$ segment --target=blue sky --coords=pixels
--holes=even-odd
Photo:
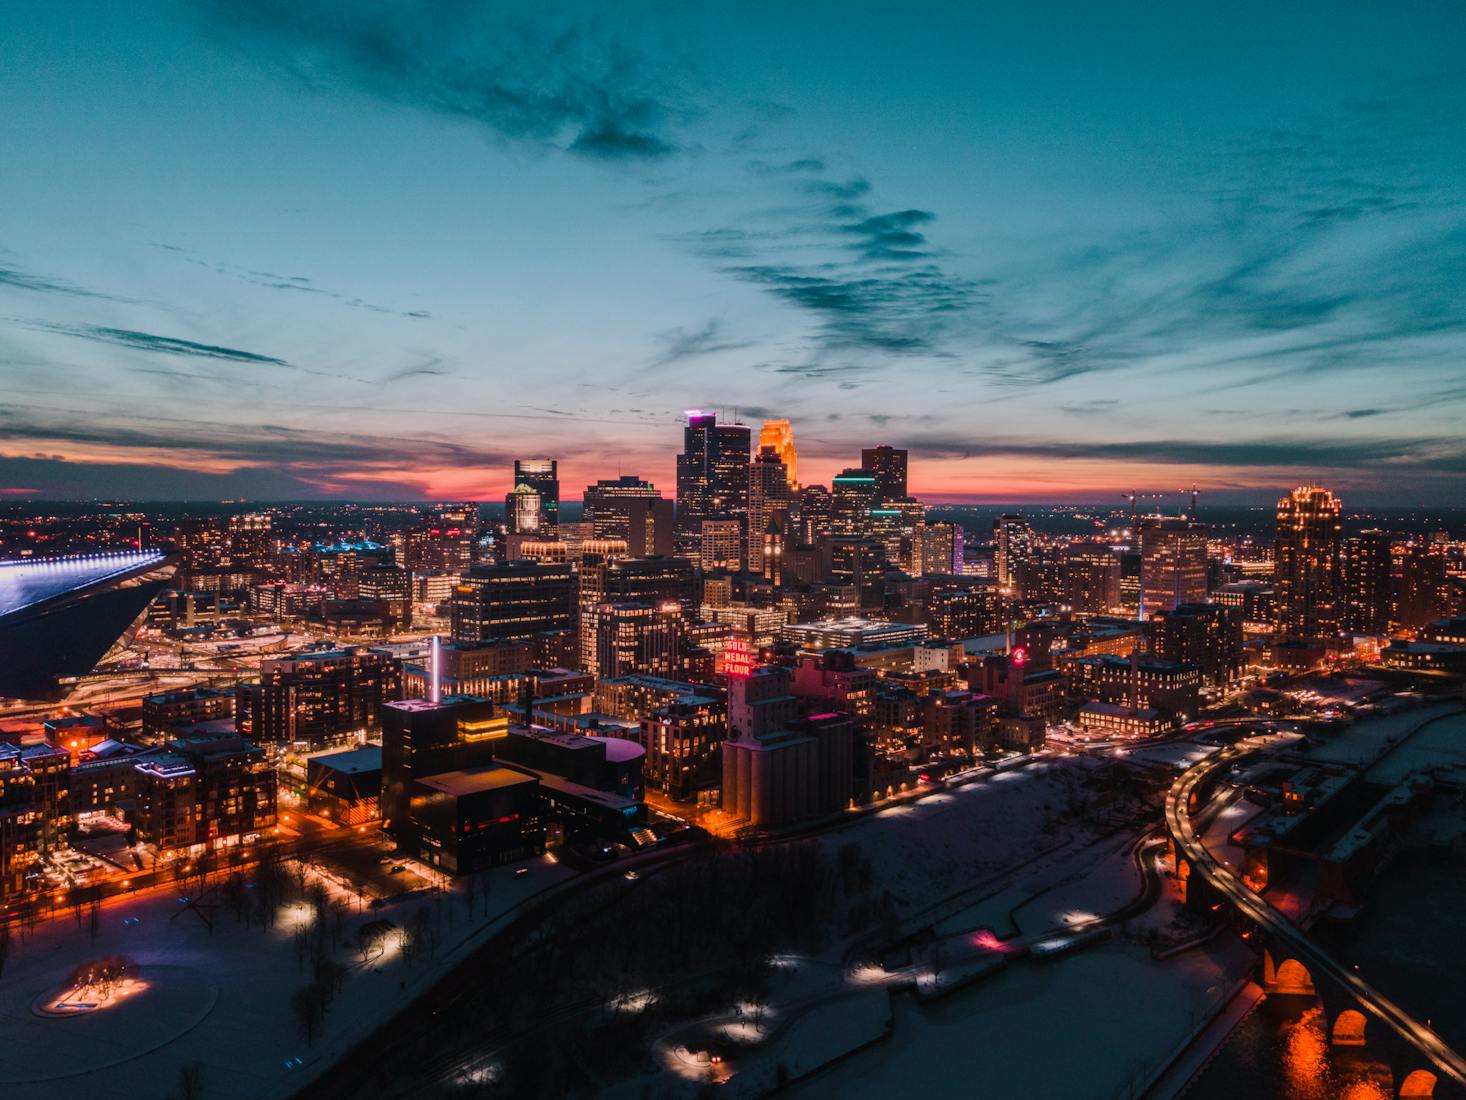
[[[1460,503],[1466,382],[1466,11],[1457,4],[807,4],[149,3],[9,6],[0,26],[0,490],[12,496],[490,498],[505,491],[514,455],[559,456],[568,497],[594,478],[635,471],[670,486],[680,411],[694,406],[792,418],[806,480],[824,479],[878,441],[911,447],[914,489],[935,500],[1106,499],[1129,487],[1172,489],[1198,480],[1216,499],[1263,500],[1297,480],[1318,478],[1356,500]]]

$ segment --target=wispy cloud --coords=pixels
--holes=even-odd
[[[1173,465],[1195,465],[1241,468],[1285,468],[1454,473],[1466,468],[1466,443],[1456,438],[1367,437],[1363,439],[1266,437],[1219,440],[1166,438],[1149,440],[1064,440],[985,436],[976,438],[917,432],[908,440],[911,451],[928,457],[981,458],[1007,455],[1066,460],[1121,460]]]
[[[770,368],[777,372],[817,377],[860,373],[872,368],[868,356],[942,356],[948,354],[947,340],[960,318],[983,299],[980,283],[954,272],[928,239],[927,229],[937,218],[932,211],[910,208],[883,212],[871,203],[872,185],[861,176],[844,179],[810,178],[802,174],[822,171],[822,160],[806,158],[788,203],[748,215],[744,222],[684,236],[683,241],[726,273],[807,314],[816,324],[810,336],[812,354],[804,360]]]
[[[372,380],[334,371],[324,370],[302,365],[277,356],[237,348],[160,335],[144,331],[86,324],[68,324],[56,322],[33,322],[31,328],[92,342],[150,354],[253,367],[279,368],[303,374],[363,384],[373,384]]]
[[[711,318],[698,328],[679,327],[657,334],[655,338],[662,350],[648,364],[653,367],[664,367],[693,358],[729,351],[741,350],[752,346],[751,342],[732,338],[725,335],[722,320]]]
[[[129,302],[133,300],[114,295],[95,291],[65,280],[22,270],[7,264],[0,264],[0,286],[44,294],[51,294],[69,297],[120,302]]]
[[[80,324],[43,323],[35,326],[48,331],[101,343],[147,352],[248,364],[264,365],[291,368],[292,364],[281,358],[225,346],[201,343],[185,339],[163,336],[135,330]]]
[[[363,0],[344,6],[325,0],[208,0],[199,7],[223,39],[293,73],[314,88],[342,85],[394,104],[473,122],[500,138],[527,141],[602,160],[649,160],[677,151],[670,129],[681,108],[663,73],[603,29],[593,8],[557,11],[536,4],[481,4],[463,0],[441,0],[425,5],[403,0]]]
[[[237,265],[210,260],[187,248],[177,245],[160,242],[151,242],[153,248],[172,254],[184,262],[206,269],[223,276],[236,278],[251,285],[266,289],[320,296],[340,303],[346,306],[381,314],[392,314],[409,319],[426,319],[432,315],[426,310],[405,310],[379,305],[358,297],[323,287],[310,277],[299,275],[288,275],[252,269]]]

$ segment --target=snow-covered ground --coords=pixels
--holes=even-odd
[[[1391,742],[1402,740],[1419,724],[1459,709],[1459,704],[1447,703],[1406,709],[1397,713],[1360,720],[1338,730],[1314,738],[1315,745],[1307,755],[1316,762],[1358,765],[1371,761],[1387,748]]]
[[[1220,746],[1185,740],[1116,749],[1112,754],[1117,758],[1144,764],[1153,764],[1169,767],[1179,772],[1199,762],[1207,756],[1220,750]]]
[[[0,981],[0,1095],[7,1100],[54,1100],[62,1096],[164,1097],[173,1091],[180,1065],[202,1062],[208,1100],[268,1100],[291,1095],[479,944],[495,917],[574,874],[563,866],[533,860],[525,877],[516,877],[509,866],[492,872],[487,915],[478,910],[471,919],[461,896],[444,896],[441,946],[432,960],[424,953],[410,963],[393,945],[379,961],[364,967],[350,941],[356,926],[368,920],[391,920],[400,927],[425,900],[421,895],[360,912],[355,909],[336,956],[349,973],[312,1047],[301,1036],[289,998],[309,980],[298,959],[292,925],[308,918],[303,908],[288,907],[277,927],[267,931],[237,923],[231,912],[216,910],[213,936],[198,917],[179,904],[176,884],[105,906],[97,939],[92,943],[85,913],[79,928],[69,912],[39,926],[29,938],[14,941]],[[107,955],[125,955],[136,961],[149,988],[114,1009],[63,1019],[40,1017],[30,1007],[37,998],[54,991],[77,964]]]
[[[1226,948],[1191,952],[1169,963],[1154,962],[1146,949],[1114,941],[1053,963],[1017,963],[941,1001],[921,1006],[908,996],[895,998],[893,1036],[844,1060],[783,1094],[801,1100],[835,1096],[845,1098],[967,1094],[997,1097],[1123,1097],[1171,1060],[1232,991],[1237,963]]]
[[[1056,820],[1069,802],[1070,792],[1097,763],[1085,757],[1062,757],[1043,760],[870,815],[857,824],[820,837],[832,855],[841,845],[854,843],[873,864],[875,882],[892,891],[903,914],[922,909],[1018,864],[1085,831],[1072,822]]]
[[[1424,721],[1439,713],[1438,718],[1406,739],[1402,745],[1369,771],[1367,778],[1371,782],[1395,784],[1416,770],[1441,767],[1466,767],[1466,712],[1458,710],[1453,714],[1448,706],[1410,713],[1418,721]]]
[[[1082,928],[1121,908],[1140,894],[1143,884],[1132,854],[1135,843],[1132,835],[1127,835],[1096,845],[1087,851],[1081,864],[1050,887],[1036,894],[1015,910],[1013,915],[1019,930],[1025,937],[1038,935],[1055,928],[1073,927]]]

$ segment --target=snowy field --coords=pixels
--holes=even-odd
[[[903,914],[929,906],[1028,860],[1039,853],[1087,832],[1083,827],[1059,818],[1097,762],[1081,756],[1040,759],[1032,764],[875,813],[855,825],[820,837],[832,856],[843,844],[854,843],[873,863],[877,883],[891,889]]]
[[[893,1037],[837,1064],[784,1094],[798,1100],[933,1095],[1078,1098],[1125,1096],[1170,1060],[1231,992],[1238,963],[1228,948],[1190,952],[1171,962],[1155,963],[1144,948],[1113,941],[1054,963],[1019,962],[940,1002],[919,1006],[911,997],[896,997]],[[1104,1007],[1096,1010],[1094,990],[1105,990]]]
[[[1129,760],[1136,763],[1169,767],[1179,773],[1199,762],[1219,750],[1220,746],[1184,740],[1157,744],[1117,749],[1113,754],[1116,758]]]
[[[492,872],[487,916],[479,909],[471,919],[461,896],[444,896],[441,945],[433,960],[423,953],[411,962],[391,946],[375,963],[363,965],[350,942],[355,928],[366,921],[389,920],[401,927],[425,900],[419,895],[360,912],[354,907],[336,957],[349,973],[312,1046],[302,1038],[289,998],[310,979],[296,949],[293,925],[311,911],[291,905],[273,930],[239,924],[228,910],[216,910],[213,936],[198,917],[179,904],[177,884],[105,906],[94,943],[84,914],[79,928],[69,912],[37,927],[31,937],[14,940],[0,980],[0,1096],[7,1100],[53,1100],[65,1096],[101,1095],[158,1099],[175,1094],[181,1065],[202,1062],[207,1100],[268,1100],[293,1094],[481,942],[494,917],[574,874],[564,867],[535,860],[521,879],[508,866]],[[137,962],[147,988],[118,1007],[69,1018],[46,1018],[31,1011],[35,1000],[56,990],[77,963],[122,954]]]
[[[1447,703],[1407,709],[1394,714],[1363,719],[1332,733],[1315,738],[1315,747],[1306,755],[1315,762],[1359,765],[1373,760],[1393,742],[1402,740],[1416,727],[1422,723],[1460,709],[1459,704]]]
[[[1055,880],[1051,886],[1035,894],[1015,910],[1013,916],[1021,934],[1028,938],[1057,928],[1082,927],[1122,907],[1141,894],[1143,883],[1132,854],[1135,844],[1134,837],[1128,834],[1093,846],[1085,852],[1082,862],[1068,874]]]
[[[1439,712],[1439,717],[1410,737],[1397,749],[1369,771],[1367,778],[1371,782],[1395,784],[1416,770],[1444,767],[1466,767],[1466,712],[1458,710],[1454,714],[1447,708],[1431,708],[1431,710],[1413,712],[1411,716],[1424,721]]]

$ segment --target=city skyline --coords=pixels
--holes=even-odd
[[[996,6],[929,9],[902,23],[873,5],[691,10],[448,4],[427,15],[405,5],[219,3],[7,12],[2,139],[13,169],[0,184],[0,498],[502,500],[516,457],[556,458],[567,501],[600,478],[637,473],[671,495],[683,410],[718,407],[756,428],[766,418],[792,421],[803,483],[825,483],[878,443],[910,449],[910,492],[933,503],[1088,502],[1200,483],[1207,502],[1269,505],[1299,482],[1327,483],[1353,505],[1453,503],[1466,463],[1461,427],[1466,320],[1457,297],[1466,263],[1466,153],[1452,137],[1466,119],[1466,18],[1446,4],[1347,13],[1322,3],[1155,15],[1058,6],[1049,22]]]

